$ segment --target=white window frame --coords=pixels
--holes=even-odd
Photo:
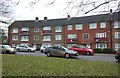
[[[115,39],[119,39],[120,37],[120,32],[115,32],[114,36],[115,34]]]
[[[89,29],[96,29],[97,27],[97,23],[90,23],[89,25]]]
[[[115,43],[115,50],[117,51],[120,47],[120,43]]]
[[[75,27],[76,30],[82,30],[83,28],[83,24],[76,24]]]
[[[107,36],[106,32],[104,33],[96,33],[96,38],[106,38]]]
[[[87,39],[89,39],[89,33],[83,33],[83,39]],[[88,35],[88,37],[86,38],[85,37],[85,35]]]
[[[39,35],[34,35],[34,40],[39,40]]]
[[[18,41],[18,36],[12,36],[12,40],[16,41],[17,39]]]
[[[62,40],[62,35],[55,35],[55,40]]]
[[[13,28],[12,31],[12,33],[18,33],[18,28]]]
[[[62,32],[62,26],[55,26],[55,32]]]
[[[51,30],[51,27],[50,26],[47,26],[43,27],[43,30]]]
[[[76,39],[77,38],[77,34],[68,34],[67,38],[68,36],[68,39],[74,39],[75,38]]]
[[[16,48],[18,44],[12,44],[12,47]]]
[[[29,36],[21,36],[21,41],[29,41]]]
[[[38,27],[34,27],[34,32],[39,32],[39,28]]]
[[[72,30],[73,25],[67,25],[68,30]]]
[[[29,27],[23,27],[22,26],[21,31],[29,31]]]
[[[106,28],[106,22],[100,22],[100,28]]]
[[[97,43],[96,46],[96,48],[102,48],[100,49],[107,48],[107,43]]]
[[[43,41],[51,41],[51,36],[43,36]]]
[[[120,28],[120,21],[114,21],[114,28]]]

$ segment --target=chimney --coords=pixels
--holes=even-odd
[[[70,18],[70,15],[67,15],[67,18]]]
[[[45,22],[47,19],[47,17],[44,17]]]
[[[40,19],[37,17],[35,17],[35,21],[38,21]]]

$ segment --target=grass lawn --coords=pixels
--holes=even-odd
[[[54,57],[35,56],[16,55],[4,55],[6,54],[2,55],[2,75],[5,76],[118,76],[118,63],[112,62],[104,62],[90,61],[82,60],[70,59]]]

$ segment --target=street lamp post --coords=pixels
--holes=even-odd
[[[113,17],[112,9],[110,9],[110,17],[109,21],[110,25],[110,44],[111,50],[113,47],[113,45],[112,42],[113,44],[112,40],[112,36],[113,38],[112,33],[112,29]]]

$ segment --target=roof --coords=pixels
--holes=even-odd
[[[80,17],[75,17],[68,19],[69,18],[55,19],[49,19],[45,21],[46,20],[37,20],[39,21],[31,20],[27,20],[15,21],[8,27],[23,27],[21,26],[26,27],[24,26],[28,27],[32,27],[39,26],[39,27],[46,26],[58,26],[59,25],[60,26],[72,24],[72,25],[75,24],[84,24],[97,22],[101,21],[104,22],[108,20],[109,18],[110,20],[110,14],[101,14],[99,15],[88,16]],[[120,19],[119,16],[120,18],[120,12],[117,12],[113,13],[113,19],[116,20]]]

